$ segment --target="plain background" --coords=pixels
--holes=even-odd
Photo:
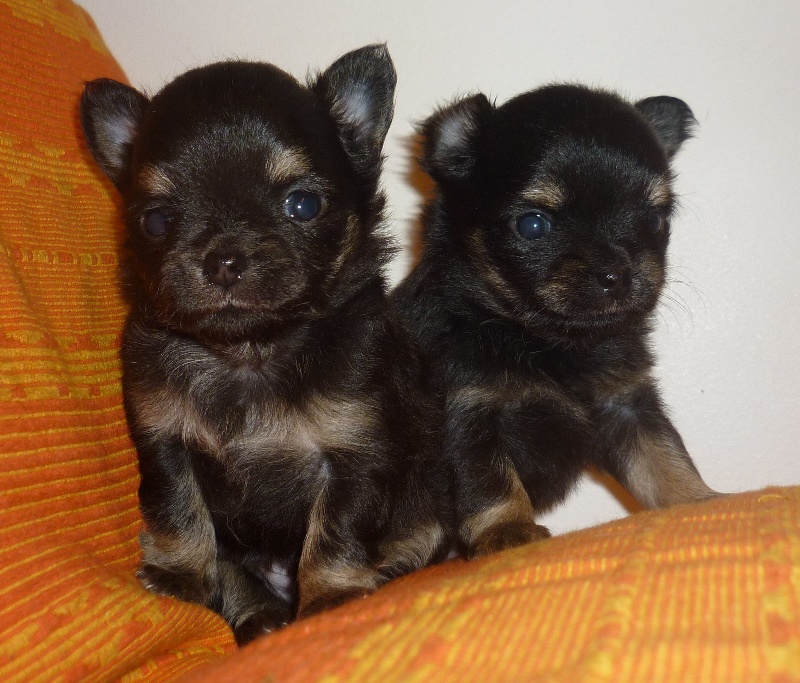
[[[670,285],[659,310],[655,346],[660,361],[656,371],[676,424],[707,483],[717,490],[733,492],[777,484],[800,484],[800,266],[800,39],[800,4],[794,0],[712,1],[449,0],[225,1],[172,0],[82,0],[133,85],[152,93],[185,69],[231,56],[272,62],[301,79],[357,46],[386,41],[399,74],[395,118],[387,139],[384,184],[389,197],[393,228],[405,248],[392,267],[393,282],[408,272],[419,209],[428,185],[413,165],[412,124],[457,95],[480,90],[499,101],[551,81],[576,81],[614,89],[633,100],[662,93],[683,98],[692,108],[699,122],[696,138],[687,142],[675,159],[682,208],[673,224]],[[605,486],[587,476],[567,501],[542,519],[556,534],[625,515],[626,510]]]

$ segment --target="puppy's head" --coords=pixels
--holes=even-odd
[[[614,94],[571,85],[554,85],[525,93],[496,108],[482,95],[469,96],[435,113],[421,126],[424,148],[423,164],[440,188],[429,239],[453,254],[474,278],[475,294],[496,310],[520,320],[538,332],[558,337],[608,336],[643,320],[655,305],[665,279],[665,259],[673,201],[669,160],[692,131],[693,117],[685,102],[669,97],[650,98],[631,105]]]
[[[128,86],[103,78],[87,84],[81,103],[82,123],[90,151],[123,196],[127,210],[133,265],[150,308],[162,323],[192,335],[227,342],[262,334],[292,319],[321,311],[356,282],[379,276],[385,257],[385,240],[375,238],[384,200],[378,189],[382,144],[392,119],[395,71],[385,46],[369,46],[344,55],[306,87],[271,64],[225,61],[184,73],[151,99]]]

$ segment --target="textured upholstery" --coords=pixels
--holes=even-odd
[[[800,487],[735,495],[699,505],[639,514],[605,525],[492,556],[473,563],[453,562],[398,580],[369,598],[284,630],[242,650],[237,656],[189,676],[195,683],[214,683],[218,679],[293,682],[387,682],[684,683],[787,683],[800,680]]]
[[[122,408],[118,346],[125,309],[118,284],[120,227],[112,189],[95,168],[79,134],[78,102],[84,80],[101,76],[124,78],[88,17],[69,2],[33,0],[26,2],[0,2],[0,672],[16,680],[105,678],[158,665],[173,672],[232,648],[231,636],[220,619],[200,608],[150,596],[139,587],[133,574],[138,551],[137,467]]]

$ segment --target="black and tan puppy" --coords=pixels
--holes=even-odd
[[[385,47],[371,46],[346,54],[306,87],[273,65],[227,61],[187,72],[150,99],[129,87],[107,79],[88,83],[82,101],[82,122],[91,153],[124,197],[136,293],[123,341],[124,384],[129,420],[141,463],[140,504],[147,527],[140,537],[143,555],[139,578],[151,590],[207,605],[226,617],[241,644],[298,616],[305,616],[372,590],[391,577],[421,567],[446,551],[450,543],[446,514],[437,507],[447,496],[447,481],[435,470],[442,410],[428,395],[424,367],[409,337],[388,309],[383,270],[392,247],[382,231],[383,196],[379,189],[382,144],[392,118],[395,71]]]
[[[665,412],[652,373],[653,360],[648,343],[651,316],[665,282],[666,254],[674,202],[669,161],[692,130],[693,115],[683,101],[668,97],[649,98],[632,105],[613,94],[572,85],[555,85],[528,92],[496,108],[481,94],[462,99],[437,112],[421,126],[424,168],[436,182],[436,194],[427,209],[424,252],[418,265],[393,296],[441,379],[447,402],[446,452],[456,471],[456,508],[459,540],[470,557],[547,536],[534,515],[563,499],[587,465],[612,473],[644,506],[657,507],[704,499],[714,494],[702,480]]]

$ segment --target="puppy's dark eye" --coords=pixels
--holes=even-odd
[[[543,238],[551,232],[552,228],[552,220],[540,211],[534,211],[517,217],[516,228],[520,236],[527,240],[535,240]]]
[[[169,230],[173,219],[160,209],[150,209],[141,217],[141,224],[144,231],[150,236],[156,238],[165,236]]]
[[[320,213],[322,206],[322,200],[320,196],[312,192],[303,190],[298,190],[289,194],[284,203],[284,210],[287,217],[296,221],[305,222],[312,220]]]
[[[653,210],[648,213],[646,220],[647,225],[651,232],[656,233],[660,232],[664,227],[666,220],[665,216],[659,211]]]

